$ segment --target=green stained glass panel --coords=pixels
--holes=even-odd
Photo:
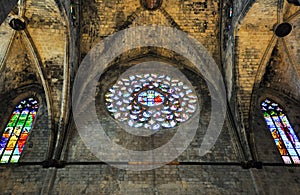
[[[34,121],[36,113],[38,109],[38,101],[33,98],[27,98],[29,99],[22,100],[19,105],[16,106],[13,112],[1,137],[0,144],[0,163],[17,163],[23,151],[26,142],[29,135],[30,130]]]
[[[298,138],[287,117],[277,103],[275,103],[270,100],[266,99],[266,100],[262,102],[261,107],[266,122],[269,129],[280,154],[284,163],[287,164],[300,164],[300,143]]]
[[[11,116],[11,118],[7,126],[10,127],[14,127],[20,115],[20,111],[18,110],[14,112],[13,113]]]

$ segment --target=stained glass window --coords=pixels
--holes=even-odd
[[[1,137],[0,144],[0,163],[17,163],[21,155],[28,137],[32,127],[38,108],[38,101],[33,98],[28,98],[21,101],[15,108],[10,117],[10,119],[6,126],[4,131]]]
[[[285,164],[300,164],[300,143],[298,138],[296,134],[287,117],[283,111],[278,104],[267,99],[261,103],[261,105],[265,120],[269,129],[273,139],[278,149]]]
[[[107,92],[105,98],[107,109],[115,119],[131,127],[138,128],[142,127],[147,129],[156,130],[168,128],[172,128],[190,119],[197,109],[197,103],[198,101],[197,96],[193,90],[186,84],[179,80],[166,75],[152,74],[139,74],[137,75],[133,75],[126,78],[119,79]]]

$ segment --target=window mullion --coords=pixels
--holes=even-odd
[[[276,129],[276,131],[279,136],[280,141],[283,143],[283,146],[287,153],[292,163],[293,163],[293,159],[292,159],[290,154],[289,153],[285,144],[280,133],[280,130],[279,130],[277,125],[276,124],[274,119],[271,113],[271,112],[267,114],[269,114],[272,121]],[[279,154],[282,156],[284,155]],[[277,148],[278,150],[278,145]]]
[[[0,157],[1,157],[0,162],[2,162],[2,159],[4,154],[6,150],[10,140],[13,134],[14,129],[15,129],[18,122],[21,116],[22,111],[23,113],[24,108],[20,109],[20,110],[18,118],[13,126],[12,130],[5,146]],[[6,128],[7,126],[10,121],[8,121],[8,123],[6,124]],[[11,116],[13,114],[12,112]],[[3,137],[3,134],[2,135]],[[8,161],[9,163],[9,160]]]
[[[11,160],[13,155],[17,145],[18,145],[18,142],[20,139],[24,129],[24,127],[28,119],[28,117],[30,113],[30,109],[28,107],[28,112],[25,120],[23,124],[19,135],[18,136],[16,143],[13,149],[13,151],[9,159],[9,163]]]
[[[284,129],[282,130],[284,131],[286,136],[292,145],[292,146],[296,153],[300,161],[300,155],[298,151],[297,150],[296,146],[294,146],[294,145],[290,137],[290,136],[287,135]],[[282,126],[285,127],[283,122],[278,113],[277,114],[279,119]],[[287,127],[286,127],[289,132],[291,130]]]

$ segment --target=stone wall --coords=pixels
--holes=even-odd
[[[139,1],[132,0],[128,1],[104,1],[96,0],[91,3],[86,1],[84,1],[82,5],[81,38],[81,51],[83,56],[97,43],[105,37],[118,31],[120,25],[124,28],[142,25],[155,25],[174,26],[181,29],[185,32],[188,33],[206,47],[217,63],[220,61],[219,54],[219,13],[219,2],[215,0],[211,1],[195,2],[168,0],[163,1],[162,7],[155,11],[148,11],[140,7]]]
[[[98,166],[91,166],[87,167],[82,165],[80,166],[76,166],[68,167],[57,172],[57,178],[55,181],[53,191],[50,192],[54,194],[68,193],[83,194],[83,193],[90,194],[167,194],[173,193],[176,194],[205,194],[209,193],[214,194],[255,194],[255,189],[251,180],[251,176],[249,170],[244,170],[238,167],[214,166],[165,166],[161,168],[149,171],[137,172],[119,170],[106,165]],[[220,175],[227,175],[224,177],[220,177]]]
[[[201,76],[185,67],[182,63],[180,70],[190,81],[197,92],[200,103],[200,107],[201,111],[200,116],[199,127],[196,135],[194,139],[183,155],[179,157],[178,161],[184,161],[191,162],[202,161],[233,162],[239,162],[245,159],[241,156],[239,145],[237,142],[237,138],[232,129],[231,123],[227,120],[220,136],[211,152],[204,156],[203,157],[199,156],[199,148],[200,148],[210,120],[211,110],[211,102],[210,93],[204,80]],[[104,96],[110,86],[111,87],[118,78],[127,68],[143,62],[144,61],[162,61],[158,58],[142,58],[137,61],[131,61],[128,63],[124,63],[115,64],[108,68],[100,80],[96,98],[97,112],[99,119],[106,133],[112,135],[111,140],[118,140],[117,143],[124,147],[141,147],[140,149],[145,150],[149,147],[139,145],[135,146],[133,143],[135,142],[143,145],[146,140],[135,136],[132,137],[125,134],[121,127],[116,123],[107,110],[105,105]],[[94,161],[96,159],[93,156],[84,145],[81,140],[75,129],[70,130],[73,132],[69,141],[70,147],[69,146],[66,160],[71,161],[78,160],[82,161],[81,159]],[[154,137],[150,144],[158,142],[167,143],[171,137],[166,136],[163,140]],[[84,103],[88,105],[89,100],[86,98]],[[177,66],[176,61],[174,61],[173,66]]]
[[[24,38],[18,33],[17,33],[13,42],[9,50],[10,56],[9,54],[6,60],[2,66],[1,79],[0,90],[3,95],[19,87],[30,84],[38,84],[40,79],[39,76],[36,72],[36,67],[32,55],[27,49],[24,45]]]
[[[8,167],[1,166],[0,169],[0,177],[4,180],[0,183],[1,193],[4,194],[16,194],[20,193],[35,194],[40,194],[42,190],[43,183],[46,176],[47,170],[36,166],[10,166],[12,167],[6,166]]]
[[[53,114],[53,119],[57,121],[59,120],[60,114],[59,112],[61,108],[62,96],[63,81],[64,75],[64,66],[67,61],[65,54],[67,50],[68,44],[68,35],[66,31],[66,22],[57,6],[56,1],[47,1],[47,4],[43,1],[26,1],[25,8],[25,16],[28,22],[27,28],[30,40],[32,38],[32,44],[36,50],[36,54],[40,59],[41,64],[40,65],[43,71],[45,79],[48,85],[51,90],[49,95],[52,103],[53,103],[52,108],[55,112]]]
[[[271,97],[283,106],[296,131],[300,136],[298,72],[299,56],[298,26],[299,20],[296,16],[290,20],[293,25],[292,34],[277,43],[281,63],[272,63],[278,56],[272,54],[273,48],[271,42],[273,35],[273,26],[278,20],[278,0],[251,0],[233,1],[232,30],[225,41],[222,30],[226,27],[224,16],[224,4],[217,0],[195,0],[191,1],[163,0],[162,6],[154,11],[148,11],[141,6],[139,0],[111,0],[71,1],[72,5],[63,0],[61,4],[54,0],[40,1],[27,0],[23,10],[28,25],[26,31],[16,32],[11,47],[5,49],[9,44],[9,37],[13,34],[6,22],[0,26],[0,62],[5,59],[0,67],[0,119],[5,122],[0,123],[0,134],[14,106],[23,98],[35,94],[40,101],[40,107],[35,124],[19,164],[12,165],[0,164],[0,184],[1,194],[179,194],[299,194],[299,167],[288,167],[283,165],[275,145],[272,140],[259,107],[263,97]],[[72,118],[63,117],[73,114],[65,106],[72,100],[61,91],[70,92],[72,87],[63,82],[73,76],[76,66],[97,43],[106,37],[126,28],[147,25],[162,25],[179,29],[189,34],[203,45],[219,66],[222,72],[227,85],[227,100],[230,105],[223,127],[215,145],[206,155],[200,156],[199,150],[210,119],[211,109],[211,94],[203,77],[189,60],[170,50],[153,47],[137,48],[126,52],[112,61],[105,70],[105,74],[100,78],[96,96],[98,118],[102,123],[107,134],[111,136],[115,142],[124,147],[146,150],[157,145],[153,144],[168,142],[170,137],[154,137],[151,141],[126,135],[106,110],[103,96],[107,89],[122,73],[135,64],[151,60],[164,62],[178,68],[189,80],[197,92],[201,108],[199,124],[196,135],[189,146],[173,163],[148,171],[126,171],[105,164],[92,153],[82,140]],[[288,20],[299,9],[284,3],[281,20]],[[66,122],[66,128],[58,127],[59,119]],[[76,8],[76,19],[72,18],[71,8]],[[251,159],[263,162],[261,170],[260,163],[246,162]],[[66,21],[65,12],[70,16],[70,21]],[[289,53],[285,52],[284,41],[288,48]],[[87,98],[84,103],[88,105],[91,101]],[[166,37],[164,41],[177,38]],[[258,79],[257,75],[261,75],[262,81]],[[270,71],[266,67],[271,64]]]

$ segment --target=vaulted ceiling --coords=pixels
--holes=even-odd
[[[272,88],[278,91],[278,97],[281,93],[285,93],[294,98],[300,100],[300,88],[299,81],[300,77],[299,44],[300,44],[299,39],[300,31],[299,27],[300,13],[300,7],[289,4],[285,1],[269,0],[256,0],[251,6],[244,16],[240,17],[235,30],[235,36],[239,38],[236,41],[237,51],[236,55],[238,95],[238,98],[245,123],[247,126],[250,112],[251,104],[257,104],[255,91],[262,87],[267,87]],[[293,28],[290,34],[285,37],[279,37],[275,35],[274,31],[277,25],[282,23],[287,22],[291,24]],[[282,59],[277,60],[277,65],[272,75],[266,70],[267,65],[270,64],[270,60],[274,59],[279,52]],[[267,77],[276,77],[277,79],[265,86],[261,85],[262,80]],[[274,48],[279,51],[275,55]]]
[[[119,30],[129,27],[153,24],[169,26],[180,29],[194,37],[206,47],[219,66],[226,66],[226,62],[221,59],[220,51],[222,30],[219,22],[222,17],[223,1],[186,1],[164,0],[161,7],[153,11],[145,10],[141,5],[139,0],[130,0],[122,1],[118,0],[110,1],[95,0],[91,1],[83,1],[79,4],[73,1],[72,9],[65,1],[20,0],[19,5],[9,15],[25,18],[27,26],[25,31],[15,31],[8,25],[9,17],[0,25],[0,70],[6,69],[14,70],[12,63],[7,61],[13,57],[17,58],[14,48],[22,48],[26,51],[22,55],[32,63],[27,70],[33,71],[37,78],[36,82],[41,83],[44,87],[48,103],[55,110],[62,110],[66,109],[61,100],[67,96],[70,85],[68,70],[72,68],[69,62],[70,40],[74,34],[74,29],[80,29],[80,36],[73,38],[79,40],[78,44],[72,47],[80,47],[80,55],[84,56],[97,42]],[[272,87],[296,99],[300,100],[300,86],[299,81],[300,67],[300,7],[281,0],[264,0],[246,1],[240,6],[241,2],[233,2],[233,7],[241,7],[235,9],[243,10],[240,14],[234,13],[234,35],[232,52],[233,64],[231,71],[233,75],[229,88],[235,83],[236,87],[237,104],[242,114],[243,120],[247,125],[251,108],[251,104],[255,103],[255,91],[262,87]],[[274,33],[275,26],[283,22],[288,22],[294,27],[288,36],[279,39]],[[15,81],[11,77],[11,73],[1,74],[6,85]],[[71,16],[69,21],[67,14],[81,9],[80,17]],[[24,65],[21,60],[18,71],[22,72],[28,65]],[[265,68],[274,63],[275,58],[277,65],[273,65],[271,73]],[[52,113],[57,120],[62,117],[57,113]],[[7,90],[0,84],[2,94]],[[5,15],[0,9],[1,17]],[[268,78],[266,83],[264,78]]]

